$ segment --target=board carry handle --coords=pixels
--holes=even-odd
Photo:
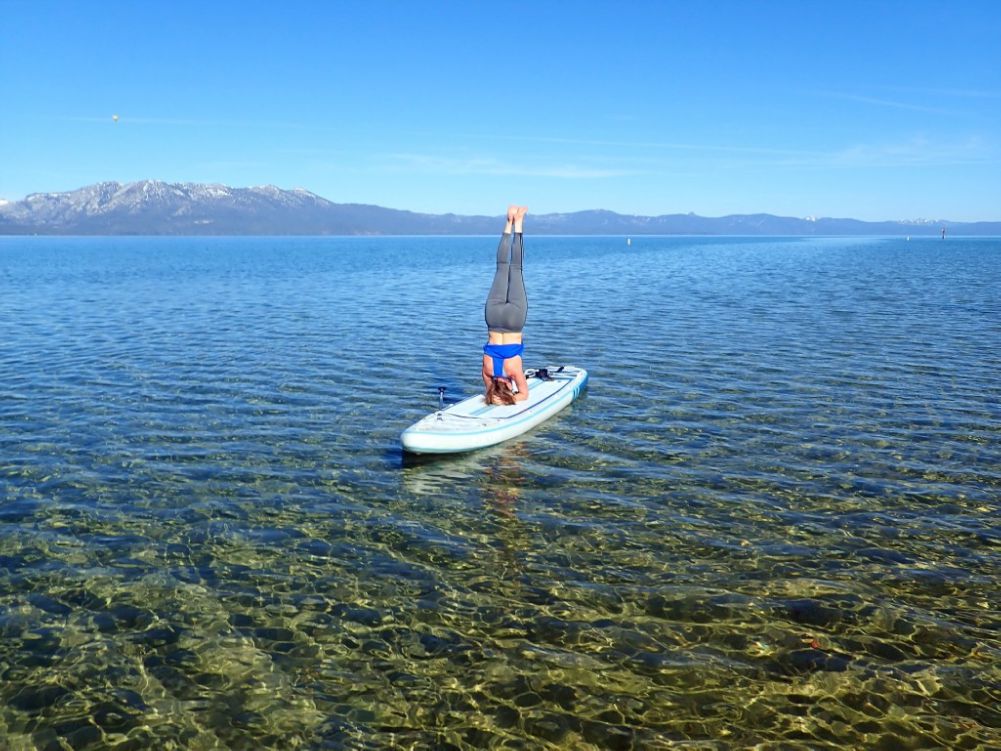
[[[526,369],[525,373],[526,377],[534,377],[544,381],[549,381],[554,379],[548,368],[538,368],[536,369]],[[556,374],[562,373],[565,369],[566,365],[560,365],[555,371]]]

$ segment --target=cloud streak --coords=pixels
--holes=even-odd
[[[489,157],[471,157],[463,159],[408,153],[384,154],[383,167],[391,171],[415,171],[454,175],[469,175],[556,178],[561,179],[602,179],[637,174],[637,170],[616,168],[612,169],[590,167],[573,164],[555,164],[534,166],[505,162]]]
[[[888,87],[883,90],[892,91],[902,93],[915,93],[930,96],[938,96],[971,99],[1001,99],[1001,91],[946,88],[897,87]]]
[[[880,144],[861,144],[845,148],[831,153],[828,165],[834,167],[857,167],[862,166],[891,167],[935,166],[987,164],[997,161],[998,155],[996,150],[978,138],[970,138],[951,142],[934,141],[921,137],[915,137],[904,141]]]
[[[814,93],[823,97],[871,105],[878,107],[934,114],[955,116],[965,114],[961,111],[926,105],[868,96],[832,91],[820,91]]]
[[[222,120],[132,116],[110,114],[106,116],[65,116],[54,119],[64,122],[128,125],[177,126],[186,127],[217,127],[291,129],[302,130],[311,129],[310,126],[299,123],[280,121]],[[117,115],[117,121],[112,118]]]
[[[596,158],[593,153],[585,159],[539,164],[514,163],[487,156],[471,156],[467,158],[444,157],[431,154],[405,153],[386,154],[379,159],[378,169],[397,172],[420,172],[428,174],[536,177],[567,179],[608,179],[639,175],[676,177],[682,174],[704,174],[709,170],[731,170],[807,169],[812,170],[882,169],[996,164],[1001,157],[997,144],[975,136],[951,140],[936,140],[917,135],[894,141],[859,143],[823,150],[799,150],[747,147],[736,145],[692,145],[687,156],[616,154],[607,152],[600,155],[601,167],[586,164]],[[621,142],[577,141],[573,139],[557,139],[562,143],[578,143],[616,148]],[[540,138],[543,143],[552,139]]]
[[[743,154],[791,156],[816,156],[823,152],[770,147],[761,147],[730,144],[702,144],[677,142],[595,139],[572,138],[529,135],[520,136],[514,135],[492,136],[491,140],[503,140],[555,144],[625,148],[657,149],[667,151],[712,152]],[[456,134],[456,137],[481,138],[473,134]]]

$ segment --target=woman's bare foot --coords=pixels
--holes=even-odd
[[[518,207],[514,205],[509,205],[507,211],[505,227],[503,231],[505,235],[511,234],[516,212]]]
[[[514,232],[518,233],[522,233],[523,222],[524,218],[528,211],[528,207],[520,206],[515,208],[514,219]]]

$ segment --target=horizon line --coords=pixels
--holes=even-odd
[[[251,190],[263,188],[272,188],[284,192],[305,192],[331,204],[365,206],[428,216],[457,216],[471,218],[479,217],[490,218],[503,217],[503,214],[461,213],[454,211],[444,211],[434,212],[392,207],[380,204],[351,201],[334,201],[303,186],[284,188],[269,182],[246,186],[235,186],[220,182],[180,181],[176,182],[155,178],[146,178],[132,181],[110,180],[101,180],[72,189],[59,191],[38,191],[30,193],[19,199],[6,199],[0,196],[0,207],[23,202],[34,196],[58,196],[67,195],[103,184],[113,184],[125,187],[147,183],[159,183],[164,185],[185,187],[190,186],[220,187],[232,190]],[[691,211],[679,211],[657,214],[626,213],[612,209],[600,208],[587,208],[568,211],[553,211],[531,214],[536,217],[542,217],[603,212],[621,216],[654,219],[663,217],[688,216],[705,219],[720,219],[732,217],[768,216],[784,219],[792,219],[814,223],[825,220],[842,221],[853,221],[868,224],[888,223],[924,226],[936,224],[966,224],[999,223],[1001,219],[954,220],[945,218],[932,218],[916,217],[908,219],[860,219],[856,217],[812,214],[802,215],[776,214],[766,211],[732,212],[713,216]]]

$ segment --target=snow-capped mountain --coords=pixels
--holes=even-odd
[[[285,191],[272,186],[249,188],[231,188],[222,185],[185,183],[177,184],[149,180],[131,183],[104,182],[63,193],[37,193],[0,208],[0,231],[22,230],[47,233],[120,234],[173,234],[202,233],[206,234],[256,232],[265,230],[272,224],[283,225],[282,218],[322,214],[334,207],[332,203],[304,190]]]
[[[104,182],[63,193],[38,193],[0,207],[0,234],[134,234],[243,235],[388,234],[469,232],[489,218],[428,215],[358,204],[336,204],[301,188],[286,190],[270,185],[247,188],[234,188],[217,184],[177,183],[147,180],[132,183]]]
[[[149,180],[131,183],[103,182],[64,193],[35,193],[19,201],[0,202],[0,234],[71,234],[104,235],[127,234],[229,235],[494,234],[500,226],[499,217],[422,214],[370,205],[333,203],[300,187],[289,191],[270,185],[247,188],[234,188],[216,184],[176,183]],[[654,216],[630,216],[604,210],[532,216],[532,233],[542,234],[598,235],[689,234],[728,235],[936,235],[945,227],[949,234],[1001,235],[1001,222],[956,223],[943,221],[869,222],[847,219],[780,217],[768,214],[736,215],[708,219],[691,213]]]

